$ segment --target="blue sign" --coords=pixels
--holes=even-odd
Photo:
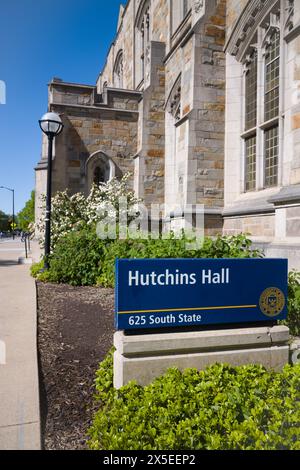
[[[123,330],[165,328],[240,323],[265,322],[285,319],[287,314],[287,283],[288,271],[287,260],[283,259],[136,259],[127,260],[121,259],[116,261],[116,329]]]

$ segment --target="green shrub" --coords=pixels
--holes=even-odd
[[[43,270],[44,266],[44,259],[43,259],[37,263],[35,263],[31,266],[30,270],[31,272],[31,276],[42,282],[58,282],[58,280],[54,275],[51,270]]]
[[[43,266],[43,261],[32,266],[31,271],[32,276],[43,282],[49,282],[66,283],[77,286],[94,285],[98,284],[107,287],[114,287],[115,278],[115,258],[250,258],[263,256],[261,251],[251,249],[252,242],[246,235],[230,236],[219,236],[215,238],[205,238],[202,247],[197,250],[188,249],[188,238],[183,234],[181,238],[175,238],[175,234],[170,234],[168,239],[160,238],[154,241],[149,238],[117,240],[100,240],[96,235],[95,226],[86,226],[80,230],[69,233],[57,243],[56,247],[50,259],[50,270],[40,273]],[[300,335],[300,273],[293,272],[289,274],[288,301],[288,320],[281,323],[289,325],[291,334],[295,336]]]
[[[196,251],[188,249],[189,239],[183,234],[181,238],[177,238],[171,233],[167,239],[160,238],[156,240],[148,238],[118,240],[100,240],[96,235],[95,226],[86,225],[79,230],[70,232],[58,241],[50,258],[50,270],[41,274],[40,270],[43,266],[42,262],[32,267],[31,272],[39,281],[66,283],[73,285],[101,285],[105,287],[114,287],[115,265],[116,258],[231,258],[263,257],[260,251],[251,249],[251,241],[244,235],[229,237],[205,238],[202,247]]]
[[[262,251],[251,249],[252,241],[242,234],[237,236],[219,236],[215,238],[205,238],[202,247],[197,250],[192,250],[188,249],[188,245],[189,239],[183,234],[181,238],[175,238],[175,235],[171,233],[168,239],[164,239],[160,238],[156,240],[146,239],[134,239],[116,240],[105,247],[101,273],[98,279],[98,284],[108,287],[114,287],[115,260],[118,258],[198,258],[243,258],[262,257]]]
[[[290,329],[290,334],[294,336],[300,336],[300,272],[293,271],[289,273],[288,286],[288,315],[287,320],[281,323],[287,325]]]
[[[35,278],[38,278],[42,269],[43,269],[44,265],[44,261],[42,259],[40,262],[32,264],[32,266],[30,268],[31,276]]]
[[[193,369],[188,369],[182,373],[175,369],[171,369],[164,375],[145,387],[131,383],[117,391],[112,386],[112,353],[110,353],[97,372],[96,389],[100,408],[94,417],[93,424],[89,432],[90,437],[89,448],[96,450],[284,450],[300,450],[300,366],[286,366],[282,373],[268,372],[261,366],[253,365],[235,367],[217,364],[199,372]]]
[[[52,282],[66,283],[75,286],[80,286],[95,285],[98,277],[101,271],[101,262],[103,255],[104,242],[95,236],[95,229],[87,226],[79,231],[71,232],[58,241],[55,249],[50,258],[50,269],[45,276],[40,274],[37,279]]]

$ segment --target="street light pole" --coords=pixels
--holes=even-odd
[[[51,250],[51,203],[52,181],[52,170],[53,148],[53,142],[54,138],[50,135],[48,138],[48,161],[47,182],[46,205],[45,229],[45,269],[49,269],[49,257]]]
[[[44,134],[46,134],[48,138],[48,157],[47,180],[46,209],[45,226],[45,250],[44,269],[49,270],[49,257],[51,250],[51,204],[52,182],[52,170],[53,148],[53,144],[54,138],[58,136],[62,131],[64,126],[60,117],[55,113],[51,112],[45,114],[39,122],[40,127]]]
[[[0,189],[5,189],[11,192],[12,192],[12,204],[13,212],[12,217],[13,219],[12,224],[13,232],[12,230],[13,236],[13,241],[15,238],[15,190],[4,186],[0,186]]]

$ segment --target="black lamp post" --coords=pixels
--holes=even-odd
[[[15,190],[4,186],[0,186],[0,189],[5,189],[12,192],[12,206],[13,212],[12,216],[13,218],[12,222],[13,228],[13,241],[15,238]]]
[[[55,137],[59,135],[62,131],[64,126],[60,117],[55,113],[51,112],[45,114],[39,122],[40,127],[43,132],[47,135],[48,139],[48,158],[47,181],[46,206],[45,229],[45,269],[49,269],[49,260],[51,241],[51,201],[52,179],[52,170],[53,148],[53,141]]]

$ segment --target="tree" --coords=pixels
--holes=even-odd
[[[26,202],[25,206],[18,214],[18,227],[24,231],[28,231],[29,227],[29,225],[34,223],[35,217],[35,191],[33,191],[32,190],[30,199]]]
[[[11,217],[0,210],[0,230],[1,232],[5,232],[10,230],[10,219]]]

